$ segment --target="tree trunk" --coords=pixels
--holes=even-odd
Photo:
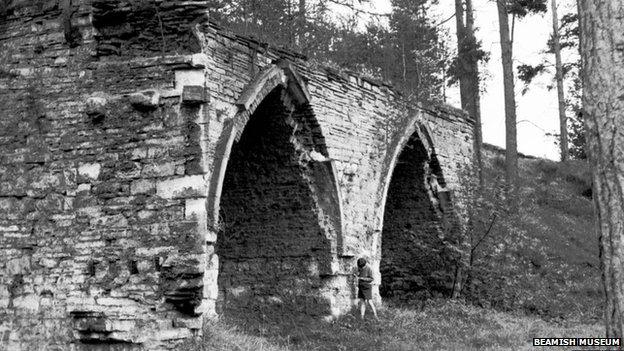
[[[624,3],[620,0],[579,0],[579,12],[581,16],[581,38],[583,97],[583,111],[587,132],[587,146],[593,174],[594,200],[597,217],[597,230],[600,236],[600,253],[603,283],[606,294],[605,320],[607,337],[624,337],[624,161]]]
[[[475,35],[474,22],[474,13],[472,4],[472,0],[465,0],[466,6],[466,34],[471,43],[472,49],[470,56],[470,68],[468,77],[471,86],[468,92],[470,105],[467,109],[475,121],[474,142],[475,154],[479,183],[482,187],[484,181],[482,169],[483,168],[482,161],[482,131],[480,107],[480,97],[479,64],[476,56],[477,42]]]
[[[458,53],[457,66],[459,78],[460,92],[461,104],[462,108],[469,112],[466,107],[469,105],[468,94],[470,87],[467,77],[469,69],[468,68],[469,62],[466,48],[468,47],[464,17],[463,0],[455,0],[455,9],[457,45]]]
[[[481,127],[479,81],[478,61],[476,55],[477,44],[474,32],[474,17],[472,4],[472,0],[465,0],[466,8],[464,13],[463,0],[455,0],[455,13],[457,28],[458,60],[457,59],[460,85],[461,106],[475,120],[474,141],[474,147],[476,167],[479,184],[483,186],[482,163],[482,158],[481,154],[482,144],[482,131]]]
[[[297,45],[301,50],[304,45],[304,40],[307,29],[306,10],[306,0],[299,0],[298,26]]]
[[[561,161],[564,162],[568,160],[568,134],[567,127],[566,106],[564,94],[563,75],[559,29],[559,24],[557,12],[557,4],[556,0],[552,0],[551,4],[552,9],[553,29],[553,40],[556,63],[556,76],[558,99],[558,103],[560,127],[560,145]]]
[[[506,174],[507,184],[511,191],[512,205],[514,200],[517,183],[518,166],[517,155],[516,109],[513,68],[511,40],[509,32],[508,13],[506,4],[506,0],[497,0],[502,64],[503,69],[505,109],[506,141]]]

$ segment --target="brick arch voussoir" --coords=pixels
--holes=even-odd
[[[209,214],[208,223],[215,231],[219,224],[219,210],[221,193],[228,163],[233,144],[239,140],[247,124],[259,105],[276,89],[282,88],[281,102],[291,114],[287,122],[296,129],[296,125],[302,123],[309,123],[321,137],[309,138],[317,141],[313,145],[309,145],[302,141],[294,140],[297,156],[305,166],[305,175],[317,205],[317,211],[320,223],[324,223],[327,236],[331,237],[333,244],[333,249],[340,250],[342,239],[343,214],[335,167],[333,161],[329,158],[321,126],[316,119],[305,83],[292,64],[285,60],[279,60],[260,72],[254,78],[243,90],[236,103],[238,111],[232,119],[226,121],[223,131],[217,143],[214,167],[208,191],[207,209]]]

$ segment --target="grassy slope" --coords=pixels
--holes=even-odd
[[[601,318],[603,297],[598,260],[598,239],[594,231],[590,173],[586,162],[573,160],[565,164],[541,159],[519,158],[521,186],[521,204],[518,219],[514,224],[516,230],[520,233],[518,241],[522,243],[522,248],[516,250],[517,260],[515,270],[527,272],[519,278],[515,287],[526,299],[516,306],[533,313],[549,318],[583,321],[595,321]],[[489,148],[486,152],[487,167],[486,180],[502,176],[504,166],[504,158],[501,152]],[[509,235],[501,226],[494,226],[493,238]]]
[[[593,230],[591,201],[588,192],[590,181],[586,163],[575,161],[562,165],[548,160],[520,158],[523,200],[513,232],[523,233],[517,239],[525,243],[514,249],[513,254],[517,259],[507,262],[506,273],[501,273],[501,281],[509,281],[519,303],[500,306],[495,303],[484,305],[505,308],[505,313],[490,307],[482,308],[455,301],[431,300],[417,306],[384,306],[380,312],[379,323],[362,322],[349,314],[332,324],[308,319],[274,320],[266,316],[254,317],[250,315],[243,320],[224,319],[206,324],[204,339],[199,343],[187,345],[189,349],[220,350],[261,350],[272,351],[297,350],[530,350],[531,337],[602,337],[605,331],[600,321],[602,297],[598,265],[598,245]],[[501,152],[489,147],[486,153],[486,178],[489,182],[502,175],[504,160]],[[500,246],[496,238],[510,233],[503,225],[494,225],[490,247]]]

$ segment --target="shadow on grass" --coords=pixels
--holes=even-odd
[[[357,316],[349,313],[329,323],[316,316],[301,314],[293,314],[277,313],[269,308],[259,308],[255,310],[236,314],[231,313],[221,317],[221,322],[235,327],[241,332],[252,336],[269,340],[274,344],[289,350],[352,350],[357,348],[361,350],[381,350],[383,329],[378,322],[372,320],[372,315],[366,317],[371,318],[363,321]],[[366,345],[363,349],[358,345]]]

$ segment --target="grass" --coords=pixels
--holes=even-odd
[[[386,351],[419,350],[531,350],[532,337],[604,337],[604,327],[598,324],[566,323],[547,322],[537,317],[503,312],[471,306],[459,301],[431,300],[421,307],[407,307],[385,306],[379,311],[380,321],[361,321],[352,315],[345,316],[332,323],[309,319],[289,320],[285,319],[247,318],[243,321],[224,318],[220,321],[207,322],[203,340],[188,348],[196,350],[282,351],[335,350]]]

